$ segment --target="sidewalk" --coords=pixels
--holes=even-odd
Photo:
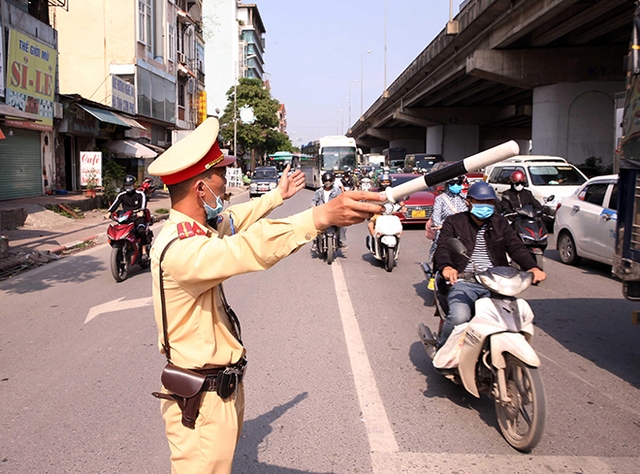
[[[106,233],[110,220],[104,218],[107,214],[105,209],[93,209],[98,201],[79,194],[34,197],[0,202],[0,210],[7,212],[11,209],[26,213],[25,224],[13,230],[0,230],[0,236],[4,236],[8,239],[9,255],[5,258],[0,258],[0,280],[11,276],[31,267],[57,260],[67,252],[77,251],[107,242]],[[146,204],[157,222],[168,218],[168,212],[163,214],[162,210],[170,210],[170,200],[168,191],[156,190],[154,195]],[[77,219],[66,217],[46,208],[65,202],[68,208],[91,209],[81,213],[83,217]],[[236,197],[247,192],[247,188],[227,188],[227,192]]]

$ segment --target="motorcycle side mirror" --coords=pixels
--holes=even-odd
[[[550,202],[554,200],[555,199],[555,195],[551,195],[546,198],[545,197],[545,202]]]
[[[454,237],[447,240],[446,245],[454,252],[458,254],[463,256],[468,257],[467,252],[467,250],[465,246],[459,239]]]

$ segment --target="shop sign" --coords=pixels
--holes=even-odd
[[[36,123],[21,121],[22,127],[43,130],[51,130],[53,123],[53,104],[55,88],[55,75],[57,59],[57,51],[13,29],[10,29],[7,66],[6,103],[22,111],[41,116],[42,120]]]
[[[89,182],[93,182],[95,186],[102,186],[102,152],[90,151],[80,151],[80,160],[81,186],[87,186]]]
[[[112,75],[112,102],[111,106],[115,109],[134,115],[136,114],[135,103],[135,86],[115,75]]]

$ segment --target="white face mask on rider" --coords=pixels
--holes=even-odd
[[[522,184],[516,184],[515,186],[514,184],[514,188],[517,192],[521,192],[524,188],[524,185]]]

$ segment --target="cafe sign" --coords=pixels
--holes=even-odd
[[[96,186],[102,186],[102,152],[90,151],[80,151],[80,162],[81,186],[86,186],[89,184]]]

